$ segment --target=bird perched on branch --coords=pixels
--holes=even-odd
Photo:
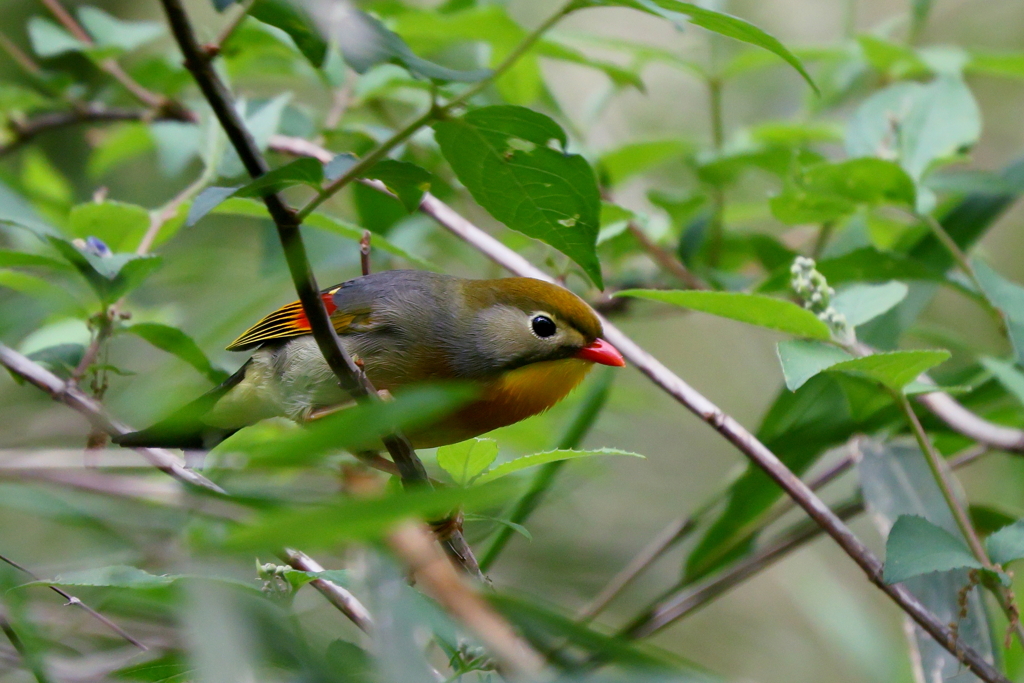
[[[360,277],[322,291],[323,302],[346,351],[362,366],[375,388],[391,392],[414,383],[459,380],[474,382],[481,390],[476,399],[436,425],[410,435],[414,447],[427,448],[461,441],[543,412],[565,397],[595,364],[624,366],[620,352],[601,338],[602,324],[585,301],[562,287],[531,278],[474,280],[422,271],[393,270]],[[233,351],[255,350],[251,358],[224,383],[171,416],[147,429],[113,438],[116,443],[130,447],[209,448],[240,428],[270,417],[283,416],[301,422],[349,400],[319,350],[300,302],[294,302],[265,317],[226,348]]]

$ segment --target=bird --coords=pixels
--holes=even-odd
[[[533,278],[470,279],[426,271],[392,270],[365,275],[322,290],[321,297],[343,347],[378,391],[391,393],[417,383],[459,380],[474,384],[479,392],[469,403],[433,425],[408,434],[414,448],[429,448],[461,442],[545,411],[567,396],[596,364],[618,367],[626,365],[618,350],[602,338],[602,323],[592,308],[579,297],[561,286]],[[144,430],[124,434],[112,439],[121,446],[209,449],[243,427],[271,417],[284,417],[303,424],[351,401],[322,356],[300,301],[279,308],[245,331],[226,350],[253,352],[250,358],[223,383],[165,419]]]

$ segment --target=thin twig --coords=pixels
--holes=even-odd
[[[8,154],[41,134],[65,127],[86,123],[102,123],[128,121],[161,120],[179,120],[178,117],[164,112],[154,112],[138,109],[114,108],[98,103],[79,104],[69,111],[51,112],[35,116],[24,121],[10,121],[7,126],[13,134],[13,139],[0,147],[0,157]]]
[[[268,211],[276,226],[294,284],[320,351],[344,390],[359,401],[379,401],[379,397],[373,386],[344,350],[326,310],[299,231],[300,218],[277,193],[267,193],[263,198]],[[175,39],[185,58],[185,64],[192,74],[249,174],[255,178],[265,174],[269,168],[259,148],[241,119],[232,97],[199,44],[189,19],[180,0],[161,0]],[[399,433],[384,438],[384,443],[400,471],[404,486],[431,486],[426,470],[407,439]],[[445,543],[450,555],[473,575],[482,578],[475,558],[463,538],[460,530],[456,529]]]
[[[371,272],[371,262],[370,258],[371,252],[371,232],[365,229],[360,240],[360,255],[361,271],[363,276],[368,276]]]
[[[627,227],[630,233],[658,266],[685,284],[688,288],[701,290],[708,289],[708,285],[700,278],[686,267],[679,259],[656,243],[634,222],[630,221]]]
[[[342,587],[332,582],[320,578],[312,580],[311,584],[358,627],[366,633],[373,627],[373,621],[371,615],[358,599]],[[284,554],[285,559],[292,567],[301,571],[317,573],[325,571],[319,563],[304,553],[293,549],[285,549]]]
[[[150,650],[147,646],[132,636],[110,619],[85,603],[79,598],[68,593],[58,586],[48,585],[50,589],[65,599],[67,606],[76,605],[102,623],[128,642],[143,651]],[[42,581],[37,575],[20,564],[0,554],[0,561],[4,562],[29,576],[34,581]]]
[[[213,42],[203,46],[209,56],[214,56],[219,54],[228,40],[241,25],[247,17],[249,11],[253,4],[254,0],[246,0],[233,8],[235,13],[222,28]]]
[[[0,32],[0,49],[2,49],[24,70],[29,74],[35,77],[39,77],[42,73],[42,68],[23,51],[12,41],[4,33]]]

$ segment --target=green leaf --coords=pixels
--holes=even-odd
[[[81,250],[68,241],[52,236],[47,236],[48,241],[87,281],[103,303],[112,303],[135,288],[162,264],[162,260],[155,256],[139,256],[135,254],[112,254],[104,256]]]
[[[415,164],[391,159],[385,159],[375,164],[362,175],[362,177],[380,180],[390,191],[396,195],[406,210],[411,213],[417,210],[425,193],[429,191],[433,178],[432,174]]]
[[[965,66],[965,72],[973,73],[1015,78],[1024,78],[1024,53],[973,53],[970,60]]]
[[[28,21],[27,25],[29,38],[34,52],[39,56],[45,58],[54,57],[69,52],[80,52],[86,50],[88,46],[57,25],[47,20],[37,16],[33,16]]]
[[[546,243],[565,254],[578,264],[596,285],[603,290],[603,282],[596,249],[599,227],[600,195],[593,172],[583,157],[562,152],[567,142],[565,132],[550,118],[525,108],[513,106],[493,106],[470,111],[462,117],[443,120],[434,125],[436,141],[458,177],[480,205],[507,226]],[[550,145],[553,140],[562,149],[553,149]]]
[[[896,153],[901,165],[914,180],[920,180],[933,163],[953,157],[976,142],[981,130],[980,112],[972,94],[961,79],[951,76],[940,76],[926,84],[907,82],[897,83],[876,93],[864,101],[854,114],[848,126],[846,146],[849,156],[881,156]],[[893,126],[899,127],[900,135],[893,137]]]
[[[782,222],[792,224],[835,221],[853,212],[860,206],[874,206],[884,204],[896,204],[914,208],[916,199],[916,190],[913,181],[901,167],[893,162],[872,158],[860,158],[843,162],[818,164],[807,168],[776,197],[771,200],[772,213]]]
[[[973,259],[973,266],[979,283],[985,296],[989,302],[1003,313],[1010,339],[1017,356],[1017,362],[1024,365],[1024,287],[1005,279],[985,262],[979,259]]]
[[[24,585],[53,585],[67,587],[108,587],[138,589],[148,589],[165,587],[173,583],[176,577],[154,575],[132,566],[120,565],[115,565],[101,568],[63,574],[50,579],[32,582]]]
[[[642,174],[667,162],[690,154],[695,150],[692,142],[680,139],[668,139],[664,140],[631,143],[602,154],[597,165],[607,177],[609,186],[615,186],[634,176]]]
[[[451,476],[456,483],[462,486],[468,485],[478,475],[485,471],[494,461],[498,454],[498,445],[495,440],[474,438],[469,440],[439,448],[437,452],[437,462],[440,467]]]
[[[250,445],[244,450],[254,462],[265,465],[304,465],[341,450],[360,450],[378,448],[382,437],[398,431],[415,433],[415,429],[427,427],[467,402],[476,392],[463,385],[441,386],[421,386],[397,393],[394,400],[364,404],[343,409],[309,423],[306,428],[283,434],[274,440]]]
[[[319,188],[324,178],[324,167],[319,160],[308,157],[302,157],[268,172],[249,183],[235,190],[232,196],[245,197],[255,197],[278,192],[283,189],[299,185],[307,185],[314,188]],[[207,188],[205,192],[216,188]]]
[[[488,486],[434,490],[421,489],[396,493],[378,498],[342,500],[332,505],[288,511],[270,512],[259,517],[252,523],[233,531],[224,543],[227,548],[237,550],[261,550],[291,544],[305,548],[331,547],[344,540],[365,541],[379,540],[399,522],[411,518],[438,520],[461,506],[472,510],[489,508],[506,500],[513,489],[508,485],[493,484]]]
[[[989,536],[985,542],[986,551],[992,562],[1004,566],[1011,561],[1024,558],[1024,521],[1018,521],[1013,524],[1000,529]]]
[[[814,376],[838,363],[848,360],[852,358],[850,354],[835,346],[815,341],[805,340],[789,340],[778,343],[777,351],[781,364],[787,388],[791,391],[796,391]]]
[[[520,457],[503,463],[479,476],[476,480],[475,484],[482,484],[487,483],[521,470],[553,462],[603,455],[624,455],[641,458],[645,456],[631,452],[610,448],[603,448],[594,450],[556,450]]]
[[[299,50],[314,67],[318,68],[322,67],[327,53],[327,43],[305,10],[303,4],[286,0],[256,0],[249,9],[248,14],[258,20],[282,30],[290,36]]]
[[[916,576],[933,572],[965,568],[982,569],[983,565],[973,556],[965,543],[945,530],[917,515],[901,515],[892,527],[886,542],[886,557],[883,576],[887,584],[899,583]]]
[[[1024,406],[1024,374],[1016,367],[1012,364],[1004,361],[989,357],[981,357],[980,362],[999,382],[1008,391]]]
[[[935,350],[933,351],[896,351],[879,353],[838,363],[827,369],[833,372],[839,372],[867,378],[880,383],[891,389],[899,390],[916,379],[920,374],[935,366],[948,360],[951,355],[947,350]]]
[[[68,264],[64,262],[43,255],[0,249],[0,268],[17,267],[40,267],[64,271],[69,270]]]
[[[304,225],[328,231],[359,243],[362,238],[364,230],[360,227],[320,212],[307,216]],[[214,213],[225,215],[236,215],[264,219],[268,218],[266,207],[262,202],[241,198],[233,198],[223,202],[216,201]],[[371,243],[372,248],[399,257],[420,268],[441,273],[440,267],[413,254],[392,243],[380,234],[374,234]],[[217,197],[212,197],[209,201],[214,201]],[[226,190],[230,188],[220,188]]]
[[[102,241],[114,252],[126,252],[135,250],[150,226],[150,216],[148,211],[141,206],[114,201],[105,201],[101,203],[92,202],[78,205],[71,209],[68,225],[68,231],[72,236],[80,238],[96,237]]]
[[[204,189],[193,201],[189,209],[186,219],[186,225],[190,227],[194,225],[205,216],[229,198],[233,196],[240,186],[228,187],[211,186]],[[265,207],[259,217],[267,217]]]
[[[518,533],[531,542],[533,539],[532,535],[526,527],[522,525],[509,520],[492,517],[484,515],[468,514],[463,516],[466,522],[488,522],[506,527],[516,533]]]
[[[335,8],[335,25],[339,31],[336,36],[346,63],[358,73],[362,74],[378,64],[391,63],[402,66],[415,75],[438,81],[450,81],[473,82],[486,78],[491,74],[490,70],[461,71],[440,66],[415,55],[401,37],[389,30],[378,20],[366,13],[346,5]]]
[[[17,112],[27,114],[42,109],[51,107],[55,104],[52,99],[32,89],[11,83],[0,84],[0,112],[5,113]]]
[[[177,328],[156,323],[139,323],[122,328],[123,331],[139,336],[157,348],[172,354],[191,365],[211,382],[216,385],[227,379],[228,373],[223,370],[212,365],[206,355],[192,338]]]
[[[98,46],[117,48],[121,50],[130,51],[156,39],[164,33],[164,27],[161,23],[152,21],[123,21],[95,7],[85,6],[77,8],[78,19]]]
[[[629,296],[668,303],[791,334],[821,340],[831,340],[831,333],[827,325],[812,312],[791,302],[762,295],[731,292],[640,290],[626,290],[615,293],[615,296]]]
[[[875,318],[891,309],[905,299],[909,290],[907,286],[901,282],[892,281],[878,285],[858,284],[842,289],[832,300],[832,306],[840,313],[844,315],[848,324],[852,327],[856,327]]]
[[[137,664],[127,666],[111,673],[111,677],[119,681],[133,681],[141,683],[187,683],[195,678],[196,671],[190,668],[182,655],[175,652],[171,652],[156,659]]]
[[[678,25],[686,25],[680,15],[685,15],[691,23],[718,34],[757,46],[777,55],[794,67],[813,89],[818,93],[818,88],[805,69],[801,61],[777,39],[749,22],[730,15],[703,8],[694,4],[672,0],[576,0],[570,9],[604,6],[620,6],[629,7],[665,18]]]

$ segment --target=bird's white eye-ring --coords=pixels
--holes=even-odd
[[[545,315],[536,315],[531,320],[531,328],[535,335],[540,338],[547,338],[552,336],[557,332],[557,327],[554,321],[549,317]]]

